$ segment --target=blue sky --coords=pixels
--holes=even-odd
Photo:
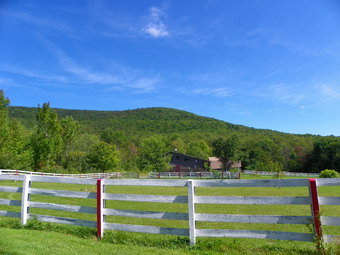
[[[149,107],[167,107],[179,109],[237,124],[299,134],[340,135],[340,1],[334,0],[177,0],[170,1],[136,0],[50,1],[42,0],[22,1],[18,0],[0,0],[0,87],[11,100],[11,105],[35,107],[49,101],[52,107],[72,109],[105,110],[122,110]]]

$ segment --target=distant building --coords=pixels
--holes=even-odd
[[[210,168],[213,170],[218,170],[223,171],[226,169],[223,169],[223,164],[221,160],[219,158],[215,157],[211,157],[207,158],[209,159]],[[229,169],[232,168],[241,169],[242,163],[241,165],[241,161],[229,161],[227,162],[227,166]]]
[[[180,153],[176,151],[171,151],[173,152],[169,152],[165,155],[171,155],[171,159],[170,163],[172,167],[172,171],[178,171],[176,172],[183,171],[187,172],[194,171],[192,172],[207,171],[209,168],[209,161],[204,159],[199,158],[183,154]]]

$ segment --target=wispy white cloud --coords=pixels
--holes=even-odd
[[[192,90],[192,93],[197,94],[204,95],[208,95],[216,97],[228,97],[232,95],[233,94],[230,88],[222,87],[218,87],[220,88],[199,88]]]
[[[226,105],[228,110],[233,113],[238,115],[249,116],[247,117],[253,116],[253,112],[251,110],[253,109],[246,109],[246,107],[241,103],[234,103],[228,102],[224,105]]]
[[[65,70],[66,71],[74,75],[84,82],[85,83],[109,84],[115,84],[120,83],[123,81],[121,79],[116,76],[106,73],[96,72],[85,67],[81,66],[80,66],[75,63],[69,58],[65,56],[61,56],[60,59],[63,66]]]
[[[4,84],[12,82],[11,81],[11,80],[7,78],[1,78],[0,76],[0,84]]]
[[[323,96],[324,96],[331,99],[340,99],[340,89],[338,85],[337,87],[327,84],[321,84],[323,85],[319,85],[318,88]]]
[[[230,70],[228,71],[222,71],[216,70],[218,71],[213,71],[197,73],[192,74],[187,77],[181,77],[181,79],[188,79],[188,83],[192,85],[182,87],[175,90],[182,94],[186,94],[190,93],[196,95],[201,95],[211,97],[220,98],[224,98],[234,96],[239,94],[241,90],[234,84],[238,84],[230,74]]]
[[[266,31],[264,28],[260,27],[247,31],[242,35],[238,38],[234,39],[227,39],[227,45],[230,46],[234,47],[241,46],[252,46],[257,45],[261,42],[266,40]]]
[[[166,16],[164,12],[159,8],[155,7],[150,7],[149,10],[148,23],[142,30],[144,33],[154,38],[159,38],[168,37],[170,36],[170,32],[168,31],[167,27],[164,22],[166,18]]]
[[[43,27],[64,32],[71,32],[72,28],[67,24],[62,21],[58,20],[55,20],[51,18],[43,18],[35,16],[32,15],[25,12],[17,11],[11,11],[5,10],[7,11],[1,11],[0,9],[0,15],[10,18],[16,19],[26,23],[41,27]]]
[[[156,90],[159,83],[160,83],[160,79],[158,75],[145,75],[145,72],[144,72],[127,67],[114,64],[107,64],[107,70],[99,72],[92,69],[94,68],[84,66],[77,63],[61,51],[56,51],[59,60],[62,66],[65,71],[72,74],[76,79],[78,83],[85,84],[105,85],[106,86],[102,89],[106,91],[115,90],[129,90],[135,93],[146,93],[151,92]]]
[[[309,102],[313,96],[312,91],[307,89],[303,86],[294,85],[290,85],[283,83],[278,84],[263,86],[258,88],[256,87],[249,91],[254,98],[263,98],[267,100],[288,105],[294,106],[298,106],[305,105],[307,100]]]
[[[159,77],[150,78],[146,77],[142,77],[142,78],[137,79],[127,85],[130,88],[137,89],[137,92],[140,93],[145,93],[150,92],[155,90],[160,81]]]
[[[86,28],[88,32],[92,35],[96,35],[115,39],[120,38],[134,38],[140,35],[140,25],[135,25],[141,23],[141,19],[136,15],[132,15],[128,12],[119,12],[114,8],[110,8],[107,2],[103,1],[88,1],[88,11],[87,15],[91,18],[92,22],[88,24]]]
[[[329,53],[326,49],[321,47],[317,48],[306,44],[301,44],[301,43],[286,39],[283,39],[276,35],[275,37],[268,39],[269,43],[278,46],[283,47],[289,50],[302,54],[310,56],[316,56],[329,55]]]
[[[50,74],[32,70],[28,70],[27,66],[26,68],[24,68],[16,67],[8,65],[1,65],[0,67],[0,71],[14,74],[31,78],[34,78],[47,81],[60,82],[61,82],[65,83],[70,81],[67,77],[62,75]]]
[[[268,90],[271,96],[276,100],[289,104],[297,104],[301,103],[305,98],[306,100],[307,95],[299,90],[298,86],[289,86],[285,84],[277,84],[269,87]]]

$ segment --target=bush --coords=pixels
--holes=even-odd
[[[326,169],[320,172],[320,177],[323,178],[339,178],[339,173],[337,171],[333,170]]]

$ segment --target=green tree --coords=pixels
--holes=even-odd
[[[255,139],[251,139],[244,143],[241,150],[242,160],[243,167],[253,170],[266,171],[279,171],[283,170],[283,157],[279,145],[275,143],[269,138],[260,137]]]
[[[9,133],[10,139],[8,143],[7,157],[6,164],[7,164],[6,168],[15,169],[32,170],[32,161],[33,155],[31,147],[29,145],[30,140],[30,135],[24,127],[18,120],[14,119],[10,119],[9,128],[10,132]]]
[[[124,145],[128,143],[128,138],[124,132],[122,131],[114,131],[114,130],[110,128],[108,129],[107,129],[101,133],[101,139],[107,143],[111,144],[115,144],[117,148],[123,147]]]
[[[236,160],[236,157],[238,152],[238,148],[239,142],[237,137],[236,136],[232,136],[228,138],[222,138],[216,139],[212,142],[213,152],[214,156],[218,157],[222,161],[223,167],[223,169],[229,170],[231,166],[229,162],[233,160]]]
[[[8,108],[11,101],[7,98],[6,98],[3,90],[0,90],[0,168],[21,169],[30,170],[31,162],[31,152],[28,145],[28,133],[18,120],[9,118],[9,113]]]
[[[131,141],[127,135],[122,131],[116,131],[111,128],[108,128],[102,132],[100,136],[103,141],[110,144],[115,145],[118,151],[119,151],[120,159],[119,169],[121,169],[125,171],[138,171],[137,158],[138,160],[138,149],[134,141]]]
[[[115,145],[108,144],[102,141],[92,147],[88,155],[87,156],[87,161],[88,163],[93,169],[98,170],[104,172],[109,170],[113,171],[118,165],[119,161],[119,157],[118,152],[116,149]]]
[[[208,157],[212,155],[212,151],[208,144],[204,141],[202,140],[198,140],[200,141],[196,141],[190,142],[186,151],[187,154],[192,156],[204,159],[208,159]]]
[[[309,169],[313,172],[319,172],[324,169],[333,169],[340,172],[340,138],[336,137],[325,137],[320,139],[314,143],[312,152],[310,153],[306,164],[308,169]]]
[[[96,145],[100,143],[98,136],[89,134],[80,134],[75,137],[75,138],[74,142],[70,144],[69,152],[66,154],[67,168],[68,171],[77,172],[86,172],[90,171],[90,166],[87,161],[87,156],[90,152],[92,148]]]
[[[34,160],[34,170],[40,170],[46,168],[54,167],[57,159],[60,155],[63,150],[62,129],[58,116],[56,112],[51,110],[49,103],[44,103],[42,108],[40,107],[38,108],[37,119],[37,127],[33,135],[32,140],[32,144]]]
[[[61,119],[60,123],[61,125],[61,135],[63,143],[65,150],[67,150],[74,141],[79,131],[79,124],[78,122],[74,120],[72,116],[66,116],[65,118]]]
[[[61,164],[64,168],[65,169],[69,169],[69,165],[70,161],[69,159],[73,156],[80,155],[82,154],[75,153],[72,151],[71,146],[74,142],[79,131],[79,126],[78,122],[74,120],[71,116],[66,116],[65,118],[61,119],[60,123],[61,125],[61,136],[63,144],[63,150],[58,159],[60,165]],[[68,155],[71,154],[72,156]]]
[[[10,103],[10,101],[5,95],[3,90],[0,90],[0,149],[1,151],[5,149],[7,143],[9,138],[9,124],[8,107]]]
[[[171,157],[165,154],[170,151],[168,140],[164,137],[158,136],[153,136],[143,140],[139,150],[139,166],[142,171],[151,171],[155,172],[168,171],[171,165],[169,165]]]
[[[187,153],[186,146],[187,148],[187,143],[176,134],[175,135],[171,135],[167,137],[168,142],[166,143],[166,147],[168,147],[170,148],[168,149],[172,151],[177,150],[178,152]],[[168,144],[167,143],[169,143],[169,147]]]

